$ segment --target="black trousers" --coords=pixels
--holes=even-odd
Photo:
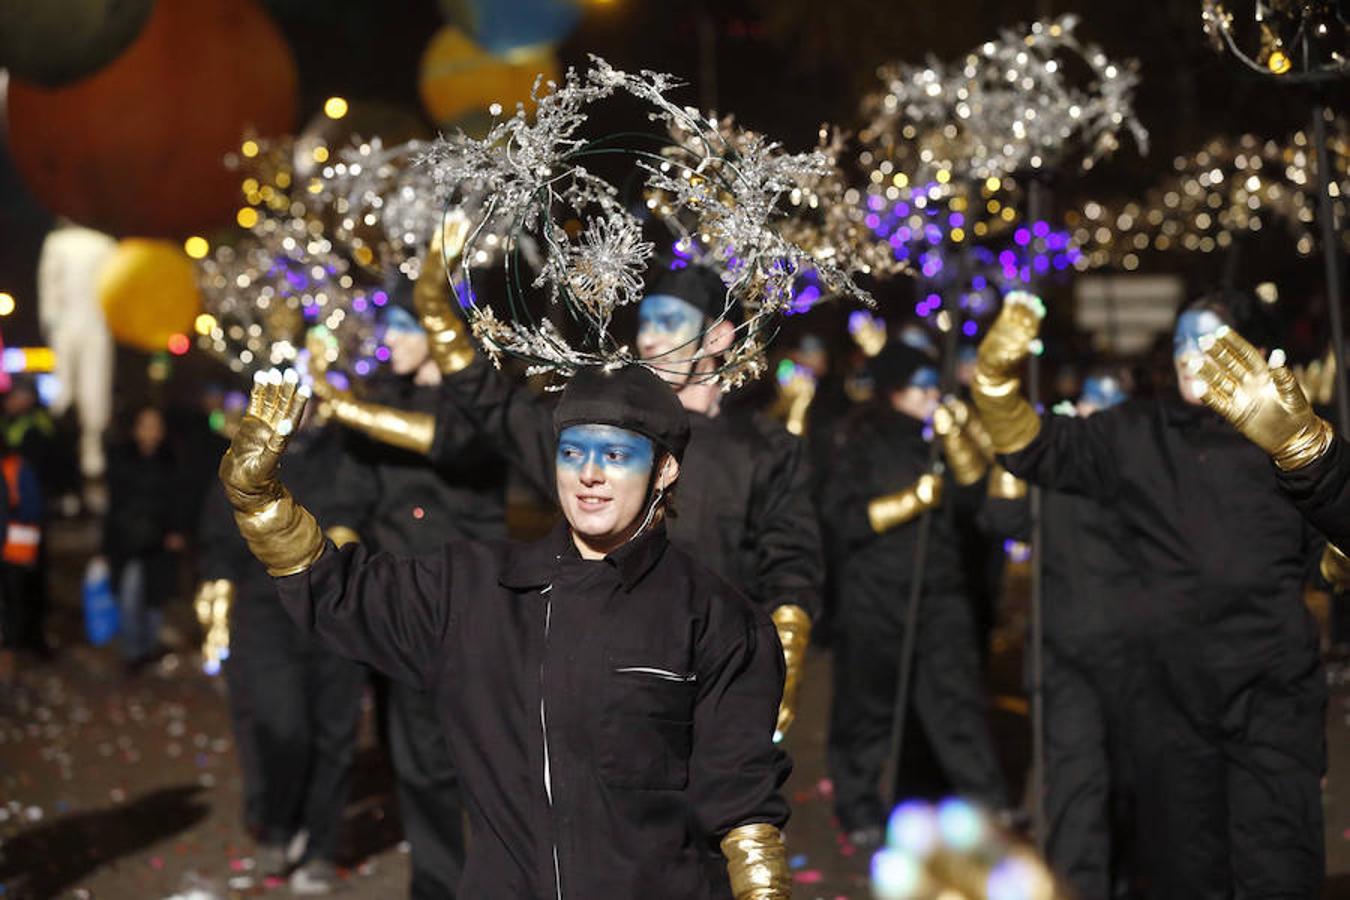
[[[249,734],[239,741],[251,740],[258,782],[255,790],[245,784],[245,796],[256,804],[260,839],[267,844],[286,844],[301,829],[308,831],[305,859],[335,860],[338,837],[349,790],[365,675],[364,668],[323,648],[317,639],[304,635],[285,614],[275,597],[242,597],[237,600],[231,624],[230,683],[243,689],[242,703]]]
[[[1265,659],[1226,647],[1232,669],[1209,661],[1205,646],[1167,647],[1150,663],[1147,687],[1148,723],[1139,763],[1140,835],[1144,844],[1150,900],[1288,900],[1320,897],[1325,870],[1320,781],[1325,771],[1325,677],[1312,642],[1307,648],[1292,648]]]
[[[414,900],[443,900],[454,897],[465,860],[463,809],[459,780],[450,759],[440,721],[429,694],[393,680],[385,679],[381,687],[385,702],[385,732],[394,773],[401,821],[411,852],[411,873],[410,896]]]
[[[893,605],[884,609],[849,607],[852,598],[845,597],[835,644],[834,693],[828,752],[838,815],[845,831],[882,824],[890,810],[879,794],[879,780],[888,755],[903,638],[905,593],[898,592]],[[1007,806],[1008,798],[989,730],[987,701],[969,599],[960,594],[926,595],[921,599],[911,691],[911,709],[955,791],[998,810]]]
[[[1106,637],[1084,642],[1072,651],[1048,643],[1043,652],[1043,685],[1045,709],[1045,806],[1048,829],[1046,855],[1051,866],[1083,900],[1104,900],[1112,895],[1117,882],[1130,877],[1133,840],[1133,776],[1131,751],[1127,741],[1138,670],[1130,665],[1129,648],[1118,638]]]

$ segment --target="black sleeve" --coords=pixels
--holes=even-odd
[[[833,464],[821,487],[820,506],[822,516],[835,540],[845,547],[852,547],[876,538],[868,516],[868,504],[881,493],[873,483],[874,479],[865,450],[868,442],[857,438],[852,429],[842,428],[834,434]]]
[[[980,525],[987,533],[1000,538],[1008,538],[1026,543],[1031,540],[1030,501],[1028,496],[1016,498],[986,497],[977,518]]]
[[[691,756],[689,793],[694,813],[703,833],[710,837],[714,850],[728,831],[741,825],[767,823],[781,828],[789,817],[789,808],[780,791],[791,770],[790,760],[772,740],[784,681],[784,664],[781,645],[772,624],[761,615],[747,621],[743,631],[698,661],[699,691],[694,713],[694,742]]]
[[[256,570],[261,570],[261,566],[249,551],[247,545],[240,535],[222,485],[217,481],[208,489],[198,526],[198,572],[200,580],[226,579],[237,584]]]
[[[274,579],[282,604],[301,630],[317,635],[330,649],[342,656],[365,663],[409,685],[426,688],[440,663],[440,651],[451,620],[450,551],[448,545],[441,554],[403,559],[386,553],[372,553],[360,544],[350,544],[339,550],[329,541],[317,562],[303,573]]]
[[[333,478],[334,490],[330,502],[325,504],[324,515],[320,520],[321,527],[346,526],[362,537],[374,513],[378,501],[379,489],[376,468],[360,457],[349,442],[348,436],[344,435],[340,441],[340,449]]]
[[[1276,469],[1279,482],[1305,518],[1342,552],[1350,552],[1350,443],[1344,437],[1337,437],[1328,453],[1303,468],[1288,472]]]
[[[782,605],[797,604],[814,617],[821,610],[824,566],[820,524],[812,498],[812,476],[805,443],[775,423],[757,422],[758,427],[766,440],[767,452],[763,453],[756,467],[750,520],[754,528],[755,588],[751,593],[771,609]]]
[[[469,438],[466,429],[484,435],[492,445],[545,498],[556,498],[555,456],[556,452],[551,407],[541,398],[531,393],[527,387],[505,376],[481,355],[463,371],[443,377],[442,393],[449,401],[437,415],[436,436],[430,456],[437,465],[453,462],[455,453]]]
[[[1041,430],[1029,445],[1016,453],[999,455],[1000,462],[1015,476],[1043,487],[1106,501],[1110,500],[1117,491],[1119,479],[1114,436],[1121,406],[1084,418],[1048,414],[1042,417]]]

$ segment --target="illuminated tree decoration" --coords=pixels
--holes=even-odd
[[[1230,53],[1247,68],[1260,74],[1293,81],[1341,77],[1350,72],[1350,62],[1346,56],[1346,21],[1338,13],[1336,0],[1237,0],[1227,3],[1216,0],[1202,0],[1201,16],[1205,32],[1216,51]],[[1231,10],[1239,6],[1250,7],[1250,14],[1239,19]]]

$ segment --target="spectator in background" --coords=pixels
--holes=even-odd
[[[164,602],[173,594],[176,586],[179,553],[186,547],[180,519],[186,505],[181,503],[179,478],[174,458],[167,444],[164,418],[158,409],[146,406],[136,412],[132,421],[130,441],[110,449],[108,468],[109,509],[105,521],[104,549],[109,559],[121,609],[122,655],[133,671],[160,654],[158,636]]]

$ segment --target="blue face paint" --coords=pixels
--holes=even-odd
[[[647,478],[651,471],[654,458],[654,445],[650,438],[615,426],[592,424],[570,426],[560,434],[555,463],[561,469],[569,469],[578,472],[593,464],[602,468],[607,479]]]
[[[925,366],[916,370],[907,383],[907,387],[914,387],[922,389],[938,389],[940,386],[940,376],[938,372],[935,368]]]
[[[425,333],[419,321],[411,313],[399,306],[388,306],[383,313],[383,328],[387,332]]]
[[[1110,376],[1091,376],[1084,380],[1079,402],[1090,405],[1099,410],[1107,409],[1126,400],[1127,396],[1118,380]]]
[[[672,350],[697,342],[704,323],[703,313],[693,305],[673,295],[661,294],[649,294],[642,299],[639,308],[639,341],[646,340],[667,343]]]
[[[1174,351],[1174,359],[1189,354],[1198,354],[1203,352],[1200,345],[1200,338],[1214,335],[1225,323],[1214,311],[1207,309],[1197,309],[1185,312],[1179,318],[1175,328],[1173,341]]]

